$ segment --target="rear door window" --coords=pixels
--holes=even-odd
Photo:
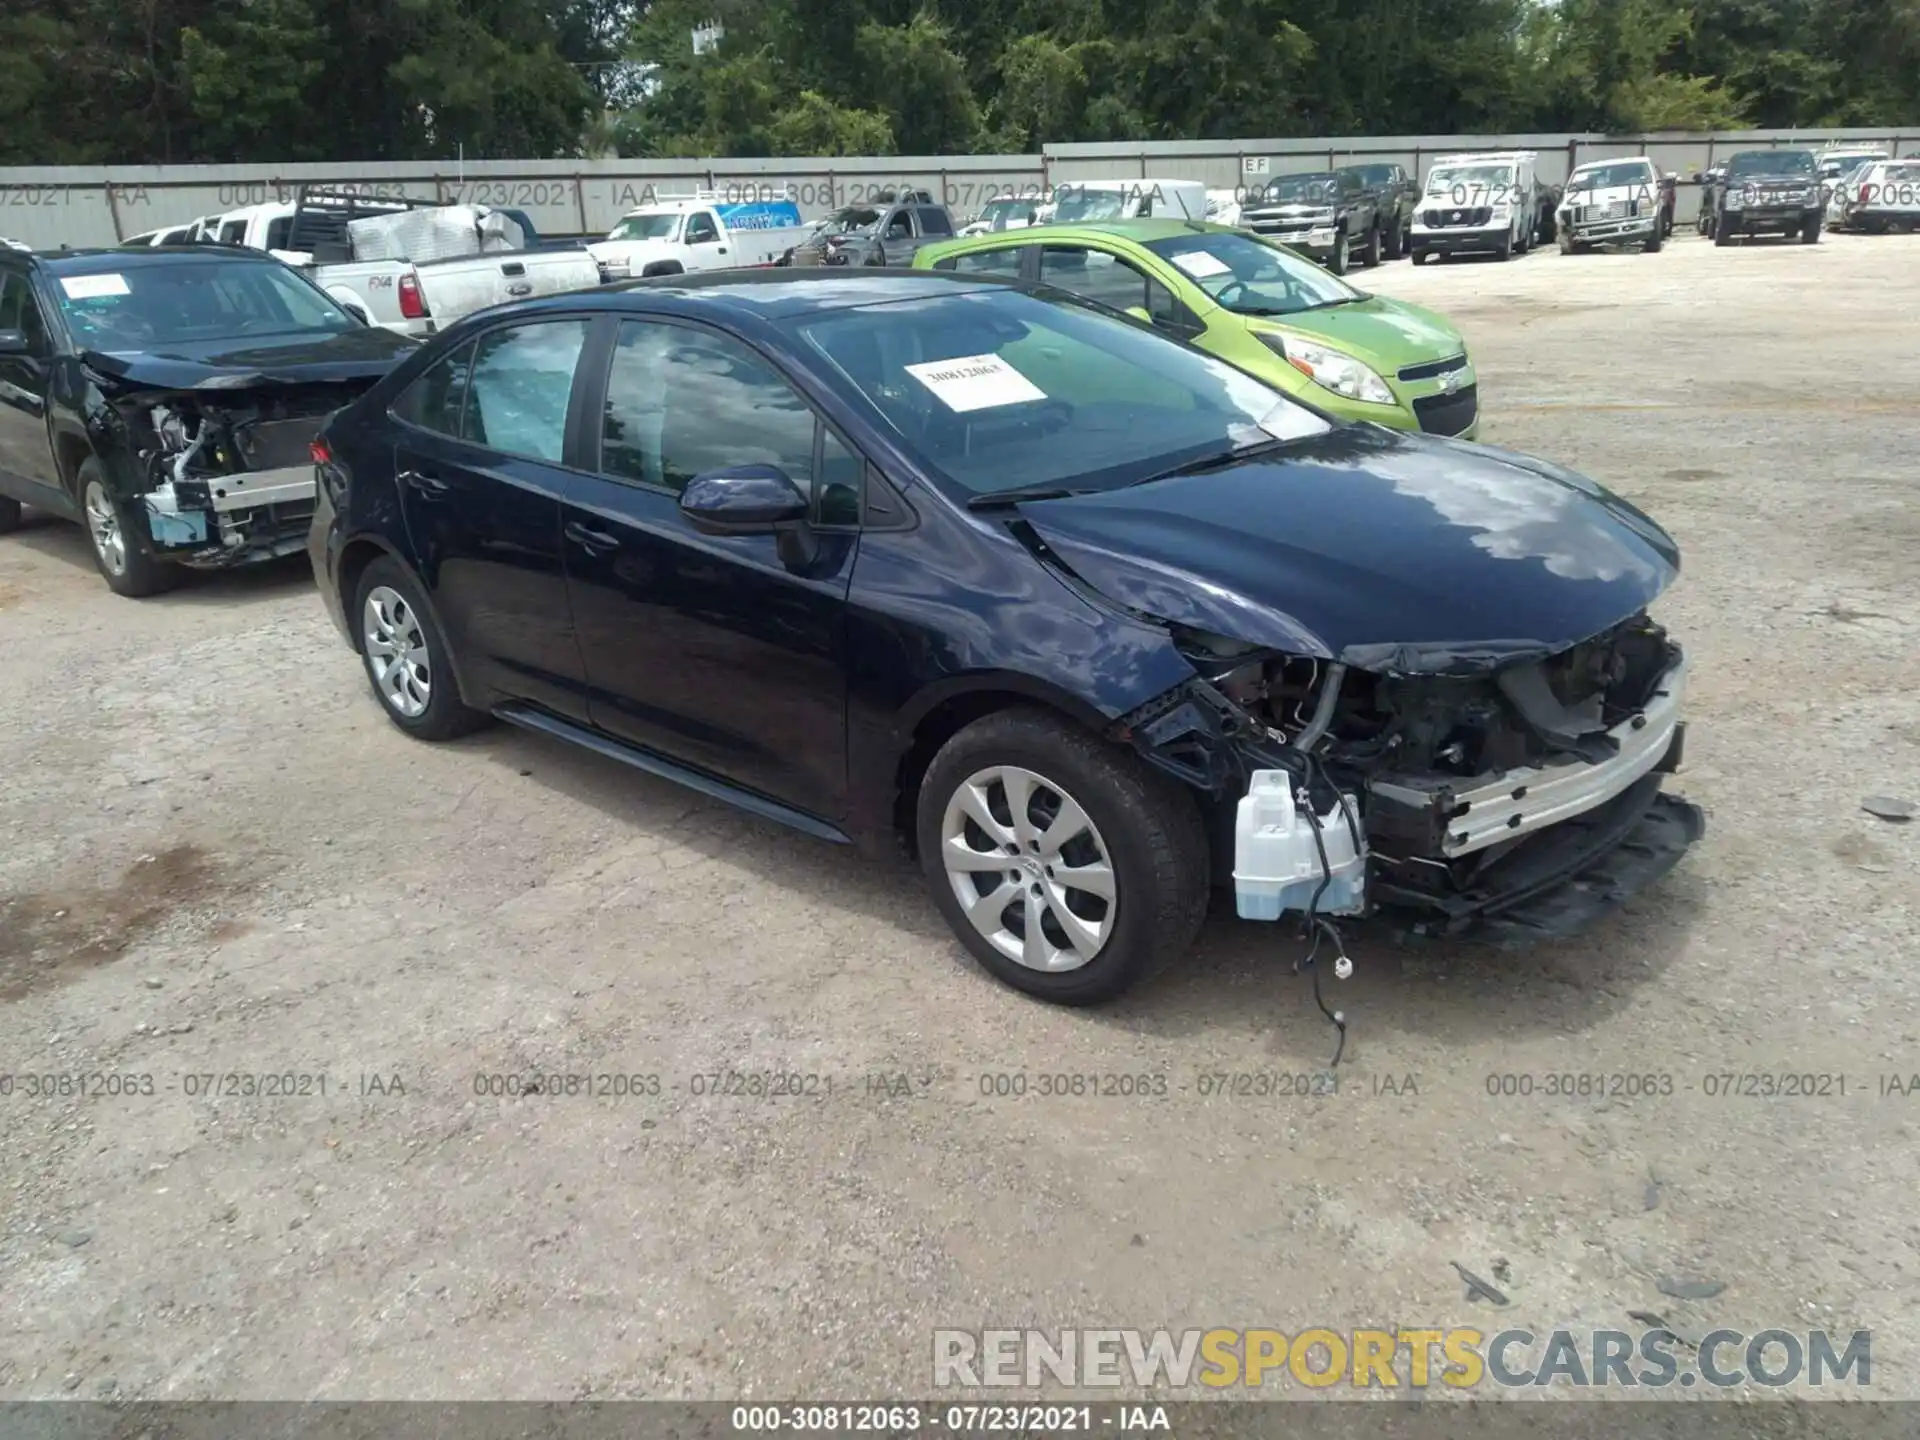
[[[962,274],[983,274],[1019,279],[1024,250],[1032,247],[1001,247],[992,249],[970,252],[937,261],[934,267]]]
[[[391,413],[405,423],[451,437],[460,437],[468,392],[475,346],[469,343],[430,367],[402,392],[391,408]]]
[[[575,374],[589,328],[586,320],[553,320],[504,327],[482,336],[476,344],[461,438],[500,452],[555,463],[563,461],[567,419]]]

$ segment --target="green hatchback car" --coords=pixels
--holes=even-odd
[[[1143,320],[1334,416],[1470,440],[1477,434],[1477,383],[1464,339],[1443,317],[1422,307],[1362,292],[1291,249],[1245,231],[1196,221],[1145,219],[1000,232],[926,246],[915,255],[914,266],[974,275],[996,275],[1052,285]]]

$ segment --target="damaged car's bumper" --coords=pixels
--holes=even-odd
[[[148,488],[139,497],[155,553],[193,568],[219,568],[291,554],[303,548],[314,510],[316,485],[307,443],[319,420],[315,417],[271,420],[226,418],[161,405],[149,412],[156,447],[142,454]]]
[[[1676,654],[1646,706],[1605,732],[1614,747],[1612,754],[1591,763],[1573,757],[1552,764],[1509,770],[1468,785],[1433,776],[1387,775],[1369,779],[1368,790],[1378,810],[1393,812],[1399,832],[1429,830],[1437,855],[1451,860],[1535,833],[1606,803],[1658,768],[1677,768],[1683,725],[1680,718],[1687,668],[1684,656]]]
[[[1275,920],[1288,910],[1326,915],[1380,914],[1414,935],[1470,936],[1508,945],[1575,935],[1668,873],[1706,829],[1701,810],[1661,788],[1683,759],[1685,659],[1676,648],[1645,704],[1584,741],[1602,755],[1511,768],[1465,780],[1436,774],[1381,773],[1354,785],[1337,759],[1303,768],[1298,816],[1283,812],[1279,825],[1259,793],[1289,771],[1259,768],[1289,762],[1273,731],[1251,732],[1230,743],[1252,775],[1238,801],[1230,848],[1220,821],[1215,832],[1232,858],[1232,879],[1243,918]],[[1178,734],[1198,711],[1185,705],[1132,733],[1148,758],[1180,757]]]

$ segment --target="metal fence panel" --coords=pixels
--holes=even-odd
[[[222,166],[0,167],[0,235],[38,247],[107,245],[134,234],[265,201],[290,199],[303,181],[422,199],[464,201],[522,209],[548,235],[603,234],[628,210],[666,195],[709,188],[742,200],[792,195],[807,220],[844,205],[870,202],[885,188],[925,188],[965,218],[998,195],[1039,196],[1064,183],[1101,179],[1189,179],[1217,189],[1234,188],[1289,169],[1319,169],[1354,163],[1400,163],[1422,178],[1437,156],[1474,150],[1529,149],[1538,153],[1537,173],[1545,183],[1560,184],[1573,165],[1587,159],[1643,154],[1679,178],[1679,219],[1691,223],[1700,195],[1692,176],[1740,149],[1785,145],[1880,144],[1896,155],[1920,155],[1920,131],[1885,128],[1616,136],[1570,133],[1543,134],[1296,137],[1049,145],[1040,154],[921,157],[539,160],[385,162]]]

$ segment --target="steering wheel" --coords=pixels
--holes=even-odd
[[[119,307],[90,318],[95,329],[106,329],[124,336],[129,339],[143,342],[152,340],[157,333],[151,321],[140,313]]]
[[[1229,299],[1229,292],[1235,292],[1243,297],[1250,290],[1247,282],[1235,276],[1212,295],[1215,302],[1228,309],[1234,308],[1233,301]]]

